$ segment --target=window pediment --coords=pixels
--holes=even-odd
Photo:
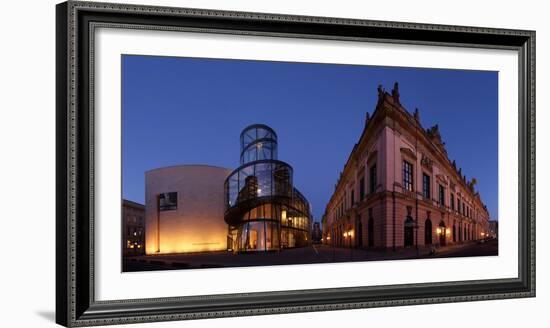
[[[410,148],[402,147],[400,149],[402,155],[406,155],[405,156],[414,160],[417,158],[415,154]]]

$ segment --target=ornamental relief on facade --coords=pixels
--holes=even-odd
[[[414,152],[410,149],[405,147],[401,147],[400,150],[402,155],[406,155],[405,156],[410,158],[411,159],[416,160],[416,156]]]
[[[433,169],[433,165],[434,161],[429,157],[426,154],[422,153],[421,162],[422,165],[430,171],[434,170]]]
[[[450,189],[454,192],[456,189],[456,184],[452,181],[450,181]]]
[[[448,180],[446,176],[442,174],[437,174],[436,176],[438,181],[442,184],[447,185],[448,185]]]

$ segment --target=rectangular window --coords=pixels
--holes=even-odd
[[[465,205],[463,201],[462,204],[462,215],[465,215]]]
[[[355,197],[354,190],[351,190],[351,201],[350,203],[352,208],[354,205],[355,201]]]
[[[451,209],[454,210],[455,210],[455,205],[454,194],[452,193],[451,192],[450,197]]]
[[[460,215],[461,212],[461,201],[457,196],[457,210]]]
[[[430,176],[426,174],[423,174],[423,194],[424,198],[430,199],[431,195],[430,191],[431,187]]]
[[[360,191],[360,201],[362,201],[364,200],[365,192],[365,180],[363,176],[360,180],[360,187],[359,185]]]
[[[177,208],[177,192],[170,192],[166,193],[161,193],[159,196],[159,211],[176,210]]]
[[[376,164],[373,164],[370,168],[370,176],[369,174],[370,182],[370,188],[369,192],[372,193],[376,192],[377,182],[377,171]]]
[[[347,203],[348,197],[347,199],[347,194],[344,190],[343,206],[343,209],[346,209],[347,207]]]
[[[405,190],[412,191],[413,189],[413,168],[412,164],[406,161],[403,161],[403,186]]]
[[[439,203],[441,206],[445,206],[445,188],[441,185],[439,185]]]

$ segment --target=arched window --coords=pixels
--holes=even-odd
[[[374,247],[374,218],[372,217],[370,217],[368,223],[368,246],[370,247]]]
[[[432,223],[430,219],[426,219],[425,224],[425,245],[429,245],[432,244],[432,233],[433,235],[432,227]]]
[[[414,229],[414,221],[411,216],[407,216],[407,217],[404,224],[404,247],[413,246],[414,242],[414,237],[413,233]]]
[[[438,233],[439,235],[439,242],[440,246],[445,246],[446,244],[446,227],[444,222],[442,220],[439,225],[439,229]]]

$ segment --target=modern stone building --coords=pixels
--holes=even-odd
[[[122,204],[122,244],[123,256],[143,255],[145,252],[145,206],[135,202],[123,199]]]
[[[224,181],[231,171],[225,168],[203,165],[179,165],[151,170],[145,173],[146,216],[146,254],[167,254],[227,250],[227,225],[224,221]]]
[[[488,231],[489,213],[475,188],[476,178],[468,179],[454,161],[449,159],[437,125],[427,129],[422,128],[418,109],[411,115],[400,103],[397,82],[390,94],[380,86],[378,90],[378,102],[372,116],[367,113],[364,128],[345,165],[323,216],[323,243],[339,246],[388,248],[393,249],[404,247],[432,245],[444,245],[481,239]]]
[[[277,160],[277,136],[273,130],[266,125],[256,124],[245,128],[241,134],[241,143],[240,166],[235,170],[205,165],[183,165],[159,168],[145,172],[145,195],[146,255],[213,251],[227,251],[241,252],[277,250],[304,246],[310,243],[311,218],[309,202],[293,185],[293,169],[287,163]]]

